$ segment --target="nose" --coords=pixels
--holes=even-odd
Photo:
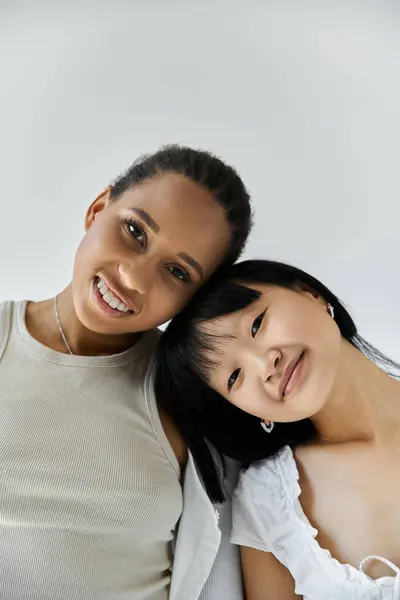
[[[143,295],[149,293],[154,283],[156,267],[148,261],[135,257],[134,261],[121,263],[119,267],[119,273],[121,281],[126,288],[136,291]]]
[[[278,371],[280,363],[282,358],[282,354],[280,350],[275,348],[273,349],[269,349],[266,356],[261,359],[260,369],[260,373],[259,378],[263,383],[267,383],[271,382],[272,378]]]

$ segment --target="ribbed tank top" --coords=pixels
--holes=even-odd
[[[123,353],[104,357],[78,357],[56,352],[42,345],[29,334],[25,324],[26,302],[0,304],[0,598],[8,600],[110,600],[167,600],[172,564],[171,544],[182,509],[182,497],[179,466],[162,427],[151,385],[151,364],[158,337],[158,332],[145,333],[135,346]]]

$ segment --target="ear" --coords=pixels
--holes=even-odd
[[[326,304],[327,304],[324,298],[317,292],[309,287],[304,285],[305,284],[299,283],[301,284],[296,285],[296,289],[300,294],[309,299],[313,301],[326,308]]]
[[[108,186],[101,194],[99,194],[89,207],[86,213],[84,225],[85,231],[89,231],[88,230],[94,222],[97,217],[109,204],[111,200],[111,196],[112,186]]]

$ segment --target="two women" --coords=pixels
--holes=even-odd
[[[155,398],[152,383],[152,358],[159,337],[155,328],[178,313],[217,268],[234,262],[242,251],[251,225],[250,199],[237,173],[211,154],[173,145],[141,159],[94,200],[85,216],[85,234],[76,254],[71,284],[56,297],[42,302],[7,302],[0,305],[0,597],[9,600],[98,600],[102,599],[159,600],[194,600],[200,597],[215,600],[223,587],[230,598],[241,600],[240,571],[229,548],[231,560],[221,557],[233,570],[218,571],[204,587],[219,550],[224,551],[216,513],[203,488],[178,427],[163,408],[163,397]]]
[[[296,268],[270,261],[247,261],[227,269],[224,274],[208,283],[189,306],[173,321],[161,341],[157,370],[157,387],[168,391],[168,409],[180,427],[198,463],[210,497],[219,500],[225,495],[220,476],[206,450],[210,442],[220,453],[239,460],[244,467],[233,500],[232,543],[240,546],[247,600],[328,600],[400,599],[400,509],[397,502],[400,492],[400,381],[400,368],[360,337],[353,319],[338,298],[316,279]]]

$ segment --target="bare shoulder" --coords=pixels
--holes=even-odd
[[[342,488],[346,488],[349,475],[354,469],[355,463],[354,451],[346,445],[334,444],[313,444],[295,448],[294,455],[299,476],[299,484],[302,491],[301,500],[304,509],[308,509],[315,504],[315,496],[321,497],[325,498],[325,493],[332,493],[335,489],[337,494]]]
[[[300,469],[310,472],[314,472],[322,479],[332,476],[328,469],[334,468],[338,468],[342,469],[346,472],[358,468],[364,463],[366,459],[371,460],[376,453],[376,449],[370,445],[361,442],[353,443],[333,444],[313,444],[297,447],[294,454],[297,463]]]

